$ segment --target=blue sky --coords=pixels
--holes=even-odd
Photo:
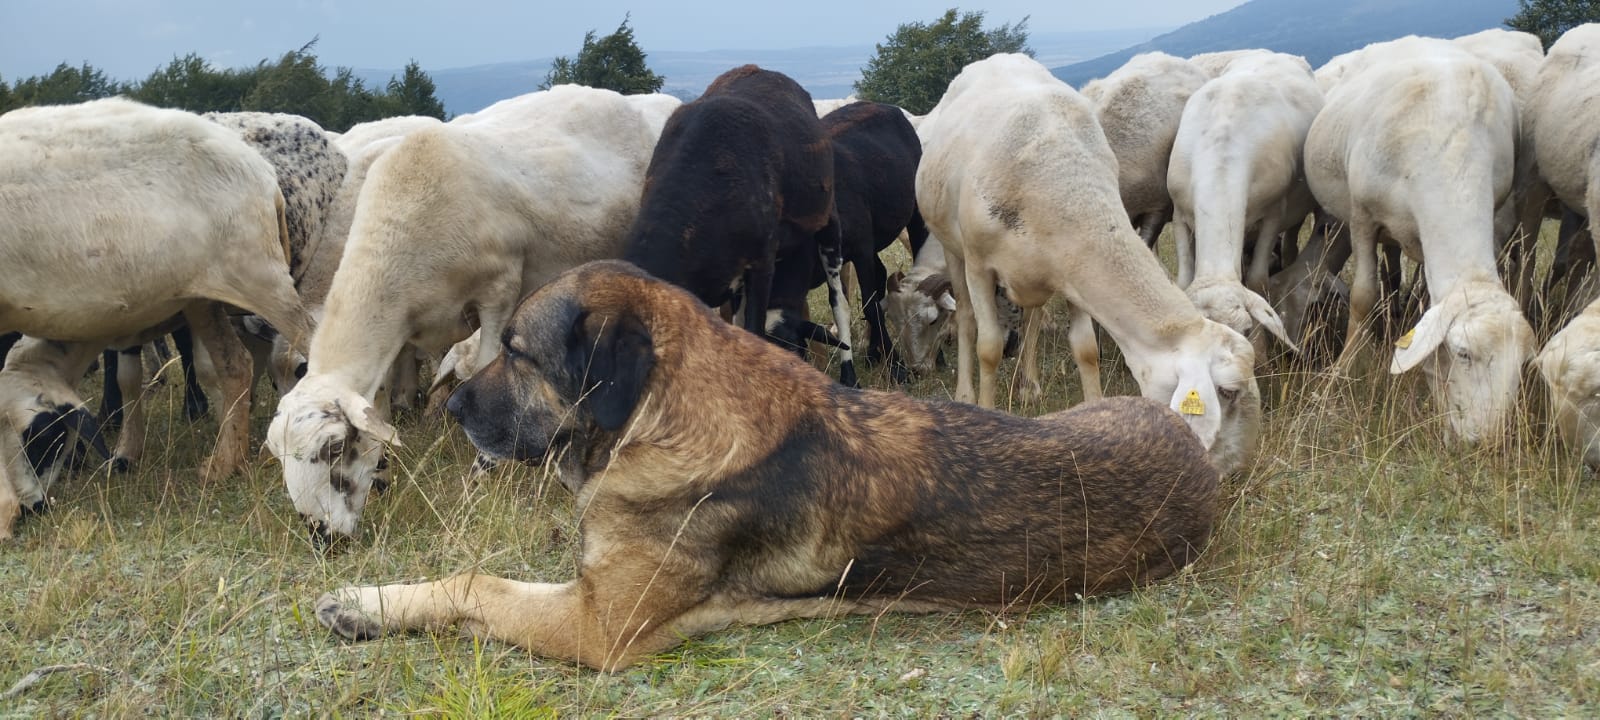
[[[0,0],[0,76],[8,80],[49,72],[56,64],[90,62],[117,79],[141,79],[176,55],[197,52],[221,67],[248,65],[295,48],[320,35],[316,51],[323,65],[395,69],[414,58],[427,70],[531,59],[575,52],[586,29],[610,32],[629,11],[638,41],[645,50],[773,49],[811,46],[872,44],[891,34],[900,22],[936,19],[950,3],[913,0],[808,0],[780,3],[722,0],[641,1],[583,0],[564,2],[373,0],[282,0],[270,3],[223,0]],[[963,10],[984,10],[990,25],[1029,17],[1032,33],[1178,25],[1238,6],[1243,0],[1119,0],[1115,2],[992,0],[984,5],[962,6]]]

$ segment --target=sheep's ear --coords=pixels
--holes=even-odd
[[[337,403],[342,413],[350,424],[358,430],[373,436],[385,444],[401,446],[396,429],[381,418],[375,408],[361,396],[352,393]]]
[[[1454,312],[1444,304],[1439,304],[1425,312],[1421,319],[1413,329],[1408,331],[1395,343],[1396,349],[1391,365],[1390,372],[1396,375],[1409,371],[1435,352],[1445,339],[1447,330],[1454,317]]]
[[[1293,351],[1298,354],[1300,350],[1290,338],[1279,315],[1264,298],[1252,291],[1245,289],[1244,296],[1246,307],[1253,319]]]
[[[905,277],[904,273],[900,271],[896,271],[889,276],[887,282],[887,290],[891,293],[896,293],[900,292]]]
[[[940,294],[936,300],[937,305],[945,311],[954,312],[957,308],[956,301],[952,293],[947,291]]]

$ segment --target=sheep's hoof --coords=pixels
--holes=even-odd
[[[846,361],[841,365],[840,378],[840,383],[846,387],[855,388],[860,388],[860,386],[853,361]]]

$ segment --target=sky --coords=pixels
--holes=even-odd
[[[238,2],[234,0],[0,0],[0,77],[9,80],[48,73],[61,61],[75,66],[86,61],[119,80],[141,79],[176,57],[195,51],[219,67],[238,67],[277,57],[320,35],[314,52],[325,67],[398,68],[415,58],[425,71],[574,54],[588,29],[607,35],[629,12],[637,41],[646,50],[776,49],[815,46],[871,45],[892,33],[900,22],[936,20],[953,0],[805,0],[777,3],[744,0],[451,0],[280,0],[276,2]],[[1033,33],[1181,25],[1238,6],[1243,0],[989,0],[985,5],[965,5],[962,10],[984,10],[989,27],[1031,16],[1027,27]]]

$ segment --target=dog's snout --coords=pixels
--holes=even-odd
[[[459,422],[463,420],[462,415],[465,407],[470,401],[469,396],[471,392],[471,382],[460,385],[450,396],[446,403],[446,409],[450,416]]]

